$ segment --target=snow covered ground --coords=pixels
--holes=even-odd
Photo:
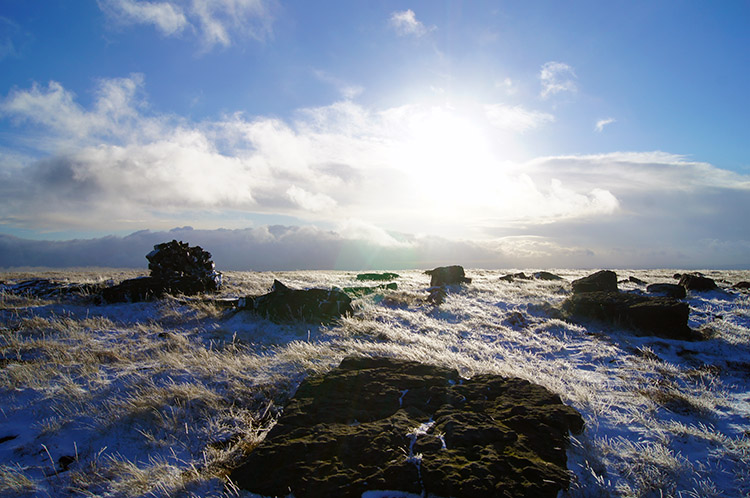
[[[500,282],[499,277],[519,270],[496,271],[466,269],[473,282],[452,293],[439,308],[426,302],[429,279],[422,271],[399,272],[398,289],[355,299],[356,314],[331,327],[302,324],[277,325],[244,312],[236,312],[197,300],[170,298],[151,303],[96,305],[91,298],[43,299],[16,296],[0,289],[0,496],[244,496],[224,476],[265,434],[304,376],[333,368],[346,355],[387,355],[457,368],[465,378],[484,372],[516,376],[544,385],[581,412],[587,424],[584,433],[574,438],[568,453],[573,484],[565,496],[750,496],[750,303],[750,294],[730,289],[731,283],[750,280],[750,271],[704,271],[718,282],[721,290],[689,294],[690,326],[709,338],[696,343],[641,336],[598,323],[575,324],[561,319],[554,311],[570,293],[570,281],[593,272],[580,270],[551,270],[565,280]],[[236,298],[266,293],[276,277],[291,288],[360,286],[355,272],[227,272],[220,296]],[[133,272],[101,270],[38,275],[79,282],[93,282],[130,277]],[[633,276],[648,283],[672,282],[673,270],[616,270],[620,280]],[[620,290],[645,292],[645,284],[620,283]],[[3,274],[0,280],[18,281],[31,275]]]

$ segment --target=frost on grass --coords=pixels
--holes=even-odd
[[[449,294],[439,308],[426,301],[429,279],[421,271],[399,272],[398,287],[354,300],[355,315],[325,327],[306,324],[277,325],[254,316],[234,312],[209,301],[169,296],[157,302],[98,306],[85,296],[72,300],[17,295],[0,290],[0,496],[221,496],[235,493],[226,476],[244,454],[260,442],[305,375],[330,371],[344,356],[390,356],[458,369],[463,377],[486,373],[520,377],[545,386],[583,414],[586,432],[575,437],[567,458],[574,478],[567,496],[722,496],[750,495],[750,326],[750,295],[727,288],[704,293],[689,292],[690,325],[709,339],[689,343],[643,336],[595,323],[576,324],[565,321],[556,310],[570,292],[570,282],[591,272],[554,270],[564,281],[519,280],[505,283],[498,278],[513,271],[466,270],[473,283]],[[308,272],[272,273],[228,272],[219,298],[265,294],[276,277],[295,288],[356,286],[356,272]],[[76,283],[117,282],[138,274],[117,270],[75,271],[50,274],[4,274],[4,282],[40,276]],[[674,271],[617,271],[619,279],[633,276],[648,283],[671,282]],[[705,272],[720,283],[750,280],[750,272]],[[627,281],[620,289],[645,293],[645,285]]]

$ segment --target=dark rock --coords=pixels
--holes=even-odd
[[[398,285],[394,282],[389,283],[370,287],[364,286],[344,287],[343,290],[346,293],[354,297],[359,297],[372,294],[380,291],[387,290],[398,290]]]
[[[429,294],[427,298],[427,301],[435,305],[439,305],[443,303],[447,295],[447,290],[443,287],[431,287],[429,290]]]
[[[393,280],[399,278],[399,274],[394,273],[383,272],[385,273],[365,273],[357,275],[356,279],[362,281],[384,281]]]
[[[703,291],[707,291],[717,289],[717,285],[713,279],[697,274],[685,274],[680,277],[679,284],[688,290]]]
[[[70,466],[76,461],[76,457],[75,457],[71,455],[63,455],[58,459],[58,463],[60,466],[62,472],[64,472],[68,471]]]
[[[639,285],[645,285],[648,283],[636,277],[632,276],[631,275],[628,279],[629,282]]]
[[[732,287],[735,289],[750,289],[750,282],[744,281],[740,281],[742,282],[735,283]]]
[[[673,279],[678,280],[680,280],[682,278],[682,274],[678,273],[676,273],[673,275]]]
[[[431,276],[431,280],[430,287],[468,283],[471,283],[471,278],[466,278],[463,267],[454,264],[453,266],[439,267],[432,270],[425,271],[426,274]]]
[[[204,292],[208,292],[216,290],[212,282],[187,276],[168,279],[152,277],[143,277],[126,280],[117,285],[103,289],[101,293],[102,299],[108,303],[149,301],[160,298],[167,294],[193,295]]]
[[[559,276],[549,272],[545,271],[540,271],[533,274],[533,278],[539,280],[552,281],[563,280],[563,278]]]
[[[512,282],[516,280],[531,280],[531,277],[527,276],[522,272],[521,272],[513,274],[509,274],[499,278],[499,280],[508,282]]]
[[[289,288],[279,281],[274,280],[271,292],[261,296],[244,298],[238,305],[241,309],[248,310],[275,322],[302,321],[313,323],[328,323],[342,316],[352,314],[351,298],[345,293],[339,290],[313,289],[298,290]]]
[[[419,494],[460,497],[554,497],[569,485],[566,456],[568,431],[581,432],[584,423],[577,411],[561,403],[559,396],[525,380],[480,374],[469,380],[461,380],[455,370],[388,358],[347,358],[332,372],[305,380],[267,437],[230,476],[239,487],[264,496],[285,496],[292,492],[297,498],[329,496],[358,497],[368,490],[389,490]]]
[[[587,293],[574,294],[563,303],[563,309],[570,317],[584,317],[603,321],[622,327],[633,329],[647,334],[672,339],[693,340],[697,337],[687,325],[689,313],[688,304],[671,298],[647,296],[635,294],[618,292],[591,292]]]
[[[595,292],[598,291],[617,292],[617,277],[615,272],[607,270],[602,270],[595,273],[573,281],[572,286],[573,293]]]
[[[117,285],[103,289],[101,293],[103,301],[110,303],[121,302],[147,301],[161,297],[167,293],[172,294],[194,295],[199,293],[216,291],[222,284],[222,274],[215,270],[210,253],[197,246],[192,247],[185,243],[174,240],[170,242],[155,245],[154,250],[145,256],[149,262],[150,276],[126,280]]]
[[[686,297],[686,289],[682,285],[666,283],[656,283],[654,284],[648,285],[646,289],[648,293],[661,295],[677,299],[682,299]]]

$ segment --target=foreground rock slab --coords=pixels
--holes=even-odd
[[[286,496],[292,492],[296,498],[328,496],[360,497],[364,491],[384,490],[457,497],[554,497],[569,485],[565,450],[569,431],[579,432],[583,427],[583,420],[576,410],[561,403],[560,398],[542,387],[521,379],[482,374],[465,381],[454,370],[389,358],[347,358],[332,372],[305,380],[268,436],[229,477],[240,487],[265,496]]]
[[[328,323],[336,319],[353,313],[352,300],[346,293],[337,290],[315,289],[292,289],[275,279],[270,293],[261,296],[244,298],[238,303],[239,308],[253,312],[275,322],[302,321],[312,323]]]

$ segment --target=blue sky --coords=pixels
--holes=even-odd
[[[750,205],[750,98],[747,91],[750,71],[750,5],[746,2],[395,2],[224,0],[132,0],[64,1],[4,0],[0,12],[0,234],[41,241],[121,236],[140,230],[160,231],[188,225],[202,231],[256,229],[275,224],[306,228],[309,241],[331,236],[377,248],[414,254],[426,239],[479,248],[485,265],[748,267],[750,229],[744,219]]]

